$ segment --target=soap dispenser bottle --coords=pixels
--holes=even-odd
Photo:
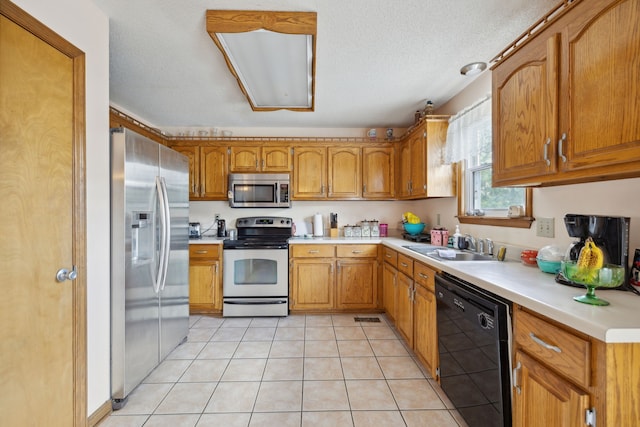
[[[453,239],[452,244],[455,249],[459,249],[460,247],[460,242],[463,238],[462,234],[460,232],[459,225],[455,225],[455,231],[453,235]]]

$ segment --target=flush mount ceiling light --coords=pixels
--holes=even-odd
[[[208,10],[206,14],[206,28],[211,38],[221,51],[229,68],[254,111],[270,111],[284,109],[299,111],[314,111],[315,71],[316,21],[316,12],[279,12],[223,10]]]
[[[479,74],[484,71],[487,67],[487,64],[483,62],[475,62],[466,65],[461,68],[460,71],[461,74],[467,76],[474,76]]]

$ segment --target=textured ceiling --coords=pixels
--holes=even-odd
[[[112,104],[156,126],[285,127],[340,128],[405,127],[413,123],[413,113],[429,99],[438,107],[450,99],[473,80],[459,74],[459,67],[473,61],[488,61],[560,1],[558,0],[189,0],[93,0],[110,18],[110,97]],[[207,9],[317,11],[316,107],[314,112],[253,112],[205,29],[205,13]]]

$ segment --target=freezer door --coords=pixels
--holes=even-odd
[[[168,197],[170,217],[170,241],[167,273],[163,288],[160,293],[160,315],[161,319],[160,328],[160,360],[164,359],[175,347],[185,340],[188,332],[189,314],[188,300],[189,296],[189,270],[188,266],[189,258],[188,244],[189,202],[188,198],[189,182],[188,158],[180,153],[160,145],[160,174],[164,179]]]
[[[157,202],[155,179],[158,173],[158,144],[132,132],[112,132],[112,172],[111,195],[112,217],[111,301],[112,315],[112,399],[123,399],[157,366],[159,359],[159,300],[154,288],[154,280],[157,274],[158,262],[158,222],[156,218]]]

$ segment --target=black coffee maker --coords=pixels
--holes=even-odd
[[[621,265],[625,267],[625,284],[618,288],[627,288],[628,274],[628,246],[630,217],[616,217],[592,215],[566,214],[564,220],[567,231],[570,236],[578,239],[569,246],[565,255],[565,260],[572,260],[577,261],[581,250],[585,245],[587,238],[591,237],[595,243],[603,252],[605,264]],[[555,276],[558,283],[579,287],[585,287],[569,280],[560,272]]]

